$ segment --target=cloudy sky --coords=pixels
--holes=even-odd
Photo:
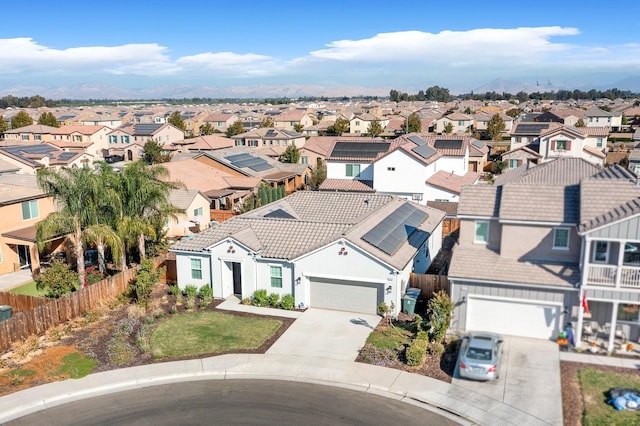
[[[511,1],[455,2],[425,0],[292,2],[283,0],[230,2],[206,1],[111,1],[98,6],[78,7],[76,2],[35,0],[26,4],[14,1],[3,4],[4,23],[0,31],[0,94],[84,97],[134,96],[151,97],[238,95],[254,96],[261,91],[267,96],[299,94],[389,94],[389,88],[413,93],[437,84],[455,93],[472,91],[496,79],[571,88],[601,88],[632,77],[640,78],[640,35],[635,24],[640,11],[639,1],[625,0],[609,3],[594,0],[518,2]]]

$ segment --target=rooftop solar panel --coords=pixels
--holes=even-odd
[[[281,209],[277,209],[277,210],[272,211],[264,215],[264,217],[269,218],[291,219],[294,219],[294,216],[293,216]]]
[[[380,153],[388,151],[390,144],[386,142],[382,143],[362,142],[340,142],[340,141],[335,144],[332,152],[330,156],[333,157],[354,157],[375,159]]]
[[[437,154],[437,151],[429,145],[425,144],[426,145],[421,145],[414,148],[411,150],[420,156],[425,159],[427,159],[436,154]]]
[[[144,124],[136,124],[134,130],[134,134],[148,135],[152,134],[163,125],[161,124],[142,123]]]
[[[376,247],[388,255],[393,255],[401,246],[406,241],[416,248],[420,246],[416,244],[424,243],[428,237],[427,233],[416,228],[429,216],[426,212],[409,203],[405,203],[390,214],[374,227],[362,236],[362,240]]]
[[[472,145],[473,145],[477,148],[482,148],[484,144],[482,141],[475,139],[472,141]]]
[[[261,171],[267,170],[273,168],[273,166],[268,163],[264,161],[261,163],[250,165],[248,167],[253,170],[258,172]]]
[[[412,135],[408,137],[409,140],[419,145],[425,145],[426,143],[422,138],[416,135]]]
[[[522,123],[517,126],[515,133],[519,133],[538,134],[543,130],[545,130],[549,127],[549,123]]]
[[[255,158],[249,154],[245,153],[239,153],[241,154],[236,154],[227,156],[224,158],[232,162],[245,160],[249,158]]]
[[[434,144],[435,148],[440,149],[461,149],[463,144],[463,140],[461,139],[436,139]]]

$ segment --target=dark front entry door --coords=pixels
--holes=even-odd
[[[237,262],[232,262],[233,284],[233,290],[234,294],[239,295],[243,294],[242,293],[242,288],[241,283],[242,285],[241,272],[241,263]]]

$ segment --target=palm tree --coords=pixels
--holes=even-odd
[[[145,241],[146,237],[156,238],[156,234],[155,227],[146,219],[142,217],[138,217],[124,216],[118,224],[118,233],[126,242],[138,244],[137,245],[141,263],[146,256],[146,252]]]
[[[39,248],[43,247],[45,241],[55,236],[68,234],[75,249],[76,261],[80,287],[86,286],[86,275],[84,257],[84,247],[82,237],[83,227],[98,223],[99,212],[98,208],[100,196],[103,188],[97,175],[90,169],[80,168],[76,169],[64,168],[59,171],[48,168],[38,170],[37,177],[38,183],[42,190],[57,203],[58,211],[50,214],[36,226],[36,237]]]
[[[114,259],[121,259],[124,250],[123,243],[120,237],[109,225],[103,223],[92,225],[84,229],[83,234],[83,238],[86,243],[95,245],[98,253],[98,266],[99,270],[103,275],[107,272],[106,267],[105,252],[107,247],[111,248],[112,255]]]

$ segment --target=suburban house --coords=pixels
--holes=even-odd
[[[206,116],[203,120],[203,125],[207,123],[210,124],[214,132],[221,133],[225,133],[228,128],[234,124],[239,118],[236,114],[228,113],[213,113]]]
[[[576,126],[581,119],[586,126],[587,117],[584,111],[580,109],[557,108],[542,113],[535,117],[534,122],[553,122],[563,124],[567,126]]]
[[[532,122],[521,122],[516,125],[511,134],[510,150],[514,150],[522,146],[536,145],[539,141],[540,136],[543,132],[563,126],[561,124],[553,122],[536,123]],[[531,147],[530,148],[537,151],[538,150]]]
[[[44,143],[32,145],[0,147],[0,159],[19,169],[18,173],[35,175],[38,169],[45,167],[50,167],[58,169],[64,167],[88,167],[93,164],[94,158],[89,154],[85,153],[65,151],[49,143]]]
[[[478,132],[482,135],[487,135],[487,127],[492,118],[497,114],[503,121],[504,125],[503,134],[509,134],[513,127],[514,123],[514,119],[510,116],[503,113],[482,111],[477,113],[473,115],[473,129]]]
[[[373,188],[374,176],[374,164],[377,160],[393,150],[402,143],[400,139],[386,140],[379,138],[340,138],[335,140],[326,158],[327,179],[347,179],[360,181]]]
[[[471,116],[457,112],[455,112],[435,120],[435,127],[434,131],[439,134],[445,133],[448,125],[450,124],[452,129],[451,133],[456,133],[458,134],[468,132],[472,129],[474,122],[474,118]]]
[[[295,146],[300,149],[305,143],[305,135],[291,130],[282,130],[275,128],[266,127],[259,128],[233,136],[232,137],[236,146],[254,148],[254,151],[261,150],[265,150],[272,151],[274,156],[279,156],[285,151],[288,146]]]
[[[452,300],[456,305],[452,328],[460,330],[486,330],[512,335],[548,339],[552,339],[569,323],[579,317],[581,285],[589,280],[585,268],[593,253],[598,252],[598,259],[606,260],[604,265],[591,265],[596,277],[611,277],[604,272],[622,270],[637,273],[639,269],[626,264],[621,256],[625,240],[640,240],[630,223],[624,228],[619,220],[638,220],[638,214],[615,219],[614,213],[631,212],[611,203],[610,190],[601,188],[597,195],[588,190],[591,181],[614,188],[631,175],[617,166],[603,168],[582,158],[560,157],[536,166],[525,165],[498,176],[493,185],[478,184],[463,187],[458,208],[460,223],[459,241],[453,252],[449,273]],[[598,296],[590,291],[589,295],[603,301],[617,298],[628,290],[619,287],[621,281],[607,281]],[[620,230],[623,234],[605,236],[598,233],[604,225]],[[590,237],[610,241],[598,244],[589,242]],[[584,222],[593,220],[593,227],[585,227]],[[640,291],[631,300],[640,301]]]
[[[51,143],[60,148],[67,151],[86,152],[97,159],[101,159],[108,154],[108,133],[112,131],[109,127],[98,125],[71,125],[58,128],[51,132],[52,139]]]
[[[424,273],[441,247],[441,225],[446,213],[389,195],[314,191],[300,191],[267,205],[217,224],[187,240],[182,240],[169,249],[176,254],[177,282],[182,289],[187,285],[212,285],[214,295],[225,298],[234,295],[242,299],[250,297],[259,289],[282,296],[289,294],[294,297],[296,307],[315,307],[376,314],[380,303],[393,304],[395,316],[401,309],[401,298],[408,283],[411,272]]]
[[[3,136],[5,141],[5,145],[9,145],[30,144],[47,142],[53,139],[51,133],[57,129],[56,127],[37,124],[31,124],[33,125],[24,126],[19,128],[7,130],[3,133]]]
[[[140,157],[140,151],[146,142],[153,140],[163,146],[168,145],[175,141],[184,140],[184,132],[170,124],[136,124],[128,122],[113,130],[107,134],[109,143],[108,146],[109,154],[118,154],[123,153],[126,161],[134,161]]]
[[[175,150],[179,152],[196,152],[228,148],[234,146],[234,140],[218,134],[212,134],[214,135],[197,136],[197,137],[180,140],[172,142],[169,146],[164,145],[168,149]]]
[[[614,120],[614,115],[611,113],[598,108],[591,108],[585,112],[586,118],[586,127],[605,127],[609,129],[613,127],[619,128],[621,124],[621,113],[618,120]]]
[[[40,265],[39,253],[36,244],[36,235],[35,224],[45,218],[50,213],[55,212],[55,206],[53,200],[45,195],[43,191],[38,186],[35,175],[19,174],[0,175],[0,231],[0,275],[28,268],[35,272],[39,271]]]
[[[578,236],[582,239],[580,262],[582,272],[580,282],[580,297],[582,309],[578,310],[576,333],[576,341],[581,343],[582,337],[591,338],[597,333],[608,339],[607,353],[613,352],[616,345],[628,341],[637,342],[640,336],[640,187],[638,178],[620,166],[614,165],[581,182],[580,186]]]
[[[210,200],[201,191],[190,189],[173,189],[169,195],[169,202],[174,206],[182,210],[183,212],[167,219],[166,230],[166,237],[173,240],[177,237],[183,237],[192,233],[202,231],[209,227],[210,219]]]
[[[530,148],[526,146],[520,146],[506,152],[501,155],[502,160],[505,164],[505,169],[515,169],[520,167],[523,165],[534,164],[538,164],[542,157],[539,153]]]
[[[349,133],[359,135],[364,135],[369,133],[368,131],[371,124],[376,121],[380,123],[381,129],[385,130],[385,128],[389,122],[389,119],[385,117],[382,118],[370,113],[356,113],[351,119],[349,123]]]
[[[82,118],[80,123],[84,126],[105,126],[111,129],[114,129],[122,125],[122,120],[120,116],[109,114],[111,113],[97,111],[95,113]]]
[[[293,109],[289,109],[279,113],[279,114],[273,116],[274,123],[274,127],[278,129],[284,130],[295,131],[294,126],[301,125],[303,129],[312,126],[314,123],[313,117],[306,110]]]
[[[428,178],[425,183],[425,194],[424,199],[428,201],[455,202],[459,200],[461,189],[464,185],[472,185],[478,183],[481,175],[473,171],[468,171],[464,176],[460,176],[454,173],[440,170]]]

